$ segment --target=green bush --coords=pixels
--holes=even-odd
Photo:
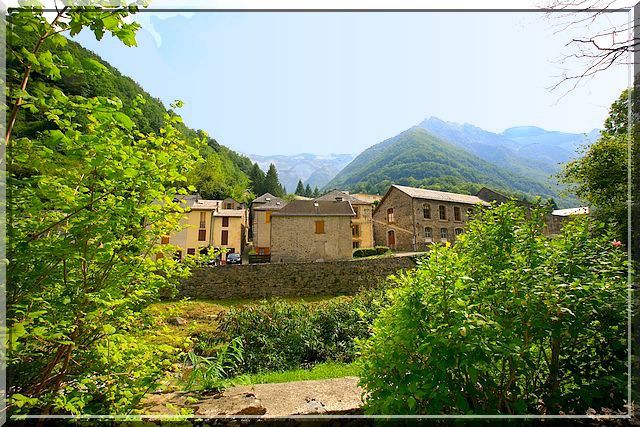
[[[469,231],[452,247],[436,246],[416,270],[398,278],[399,287],[392,291],[391,303],[374,322],[372,337],[361,344],[361,382],[369,396],[366,406],[367,412],[389,414],[511,414],[575,412],[584,414],[589,407],[623,409],[626,391],[626,296],[626,254],[607,235],[602,226],[585,219],[575,220],[565,226],[561,236],[551,239],[542,234],[542,213],[534,211],[530,220],[525,220],[524,210],[510,203],[481,213],[469,225]]]
[[[353,255],[354,258],[358,258],[365,257],[373,256],[378,254],[377,250],[374,248],[362,248],[354,250]]]
[[[375,246],[376,253],[379,255],[381,255],[386,253],[390,251],[390,248],[386,246]]]
[[[200,336],[199,340],[204,344],[203,348],[213,349],[216,338],[225,342],[237,337],[241,340],[243,351],[243,361],[237,369],[238,373],[251,373],[267,371],[280,371],[308,366],[327,361],[352,362],[356,355],[356,338],[367,338],[374,318],[386,302],[386,291],[383,287],[379,289],[366,291],[352,297],[341,297],[322,302],[306,303],[293,303],[280,300],[275,300],[233,308],[224,314],[220,321],[221,333],[212,339]]]

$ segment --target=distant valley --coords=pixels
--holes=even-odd
[[[348,164],[355,158],[355,154],[336,154],[320,155],[305,153],[295,155],[275,155],[267,156],[247,154],[251,161],[258,163],[261,169],[266,172],[272,162],[276,166],[280,181],[286,188],[288,192],[294,192],[299,180],[313,188],[317,187],[321,189],[343,169]]]

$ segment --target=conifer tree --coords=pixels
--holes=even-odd
[[[304,186],[301,180],[299,180],[296,188],[295,193],[297,195],[303,195],[305,190]]]
[[[284,194],[284,190],[282,186],[279,181],[276,166],[272,163],[271,163],[264,179],[264,192],[268,192],[278,197],[282,197]]]
[[[314,189],[313,193],[313,197],[316,198],[320,197],[321,195],[321,194],[317,186]]]
[[[258,196],[259,196],[265,193],[265,175],[263,171],[262,171],[257,163],[254,163],[250,173],[251,187],[252,192]]]
[[[313,193],[311,189],[309,184],[307,184],[304,190],[304,196],[307,197],[313,197]]]

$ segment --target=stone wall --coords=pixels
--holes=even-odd
[[[389,275],[404,269],[415,268],[415,260],[411,257],[391,257],[385,258],[339,261],[299,263],[280,263],[245,265],[230,265],[201,268],[193,271],[193,275],[180,285],[179,296],[197,299],[263,298],[272,297],[292,297],[334,295],[351,295],[362,289],[375,287]]]

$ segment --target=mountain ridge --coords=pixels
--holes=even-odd
[[[381,193],[392,183],[472,194],[484,185],[503,192],[530,198],[539,195],[545,198],[554,198],[559,205],[569,207],[580,203],[575,196],[567,195],[554,179],[560,168],[560,163],[576,156],[578,147],[587,144],[596,139],[600,131],[596,129],[584,134],[572,134],[564,132],[548,131],[538,126],[516,126],[507,129],[500,134],[488,131],[471,124],[450,122],[431,116],[414,126],[363,151],[326,185],[325,189],[338,188],[346,190]],[[405,168],[398,168],[400,159],[404,162]]]

